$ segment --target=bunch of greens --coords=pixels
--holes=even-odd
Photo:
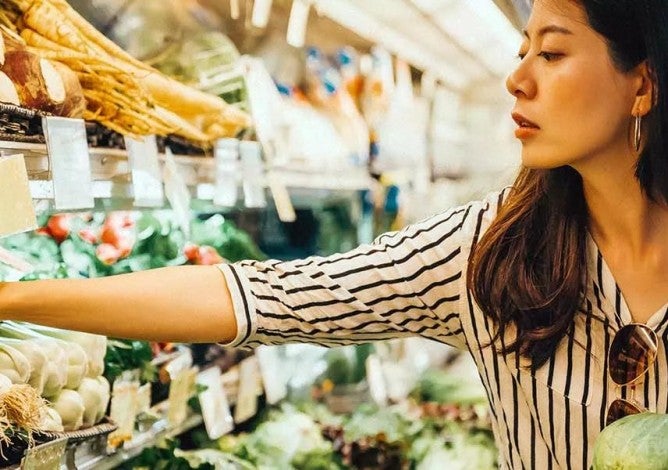
[[[234,436],[226,436],[218,441],[219,449],[233,454],[242,459],[255,465],[257,469],[290,470],[338,470],[346,468],[341,462],[339,457],[335,454],[331,443],[324,439],[319,425],[307,415],[288,405],[284,405],[283,409],[271,411],[268,415],[268,419],[257,427],[253,433]]]
[[[152,363],[153,355],[152,350],[149,343],[145,341],[133,340],[110,339],[107,344],[107,351],[105,357],[105,368],[104,375],[111,384],[125,371],[135,370],[139,370],[139,379],[141,383],[153,382],[156,378],[157,374],[157,367]]]

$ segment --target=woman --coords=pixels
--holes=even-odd
[[[331,345],[419,335],[470,350],[490,400],[495,434],[505,468],[588,468],[594,440],[609,419],[644,409],[668,412],[668,241],[668,162],[665,139],[668,134],[667,99],[668,3],[662,0],[536,0],[520,51],[520,62],[506,84],[516,100],[513,116],[522,145],[523,169],[512,188],[434,217],[345,254],[293,262],[247,262],[221,267],[180,267],[95,280],[65,280],[4,284],[0,290],[0,309],[4,317],[117,336],[184,341],[221,341],[235,346],[302,341]],[[630,349],[646,367],[625,363],[623,353]]]

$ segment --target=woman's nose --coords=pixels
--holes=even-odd
[[[507,78],[506,83],[506,87],[509,93],[517,98],[521,97],[530,98],[534,96],[536,91],[536,84],[534,79],[530,77],[530,74],[527,68],[529,66],[522,61],[518,66]]]

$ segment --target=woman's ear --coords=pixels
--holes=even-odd
[[[638,85],[636,93],[636,98],[634,103],[633,114],[635,115],[644,116],[650,112],[656,103],[657,99],[655,75],[647,61],[644,61],[634,68],[634,72],[638,78]]]

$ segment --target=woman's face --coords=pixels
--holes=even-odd
[[[515,134],[522,141],[522,160],[524,165],[531,168],[553,168],[565,165],[577,166],[594,158],[609,161],[608,156],[618,157],[632,153],[629,136],[634,102],[639,82],[635,74],[620,72],[614,65],[604,38],[589,26],[585,11],[577,2],[570,0],[536,0],[526,30],[525,37],[520,49],[520,63],[507,80],[507,89],[517,98],[512,117],[519,123]]]

